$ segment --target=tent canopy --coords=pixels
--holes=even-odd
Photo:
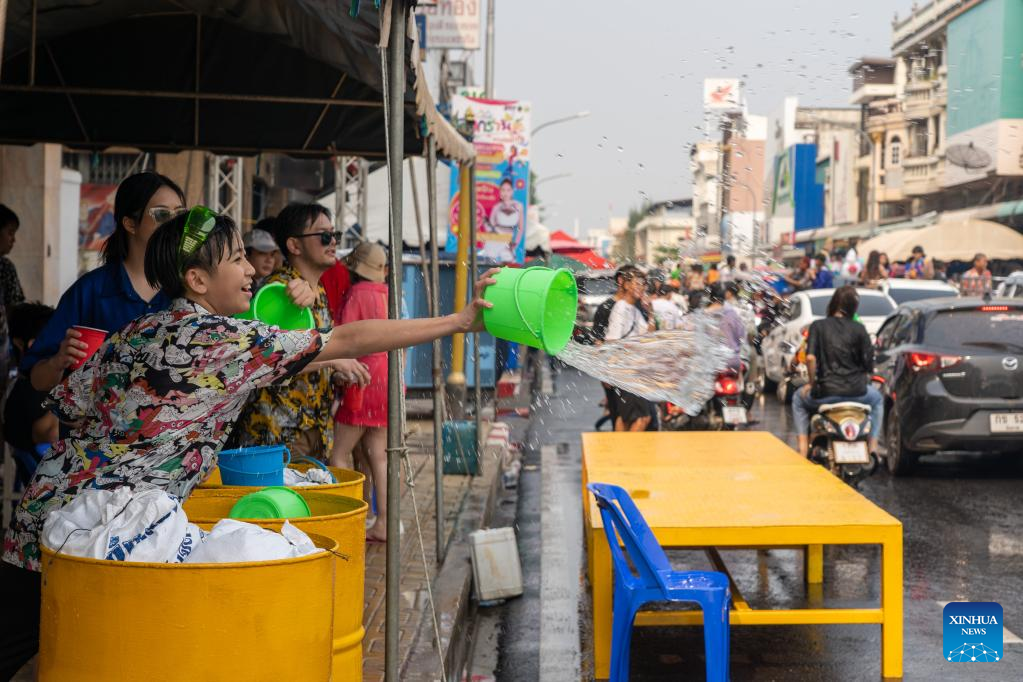
[[[869,254],[871,250],[887,253],[892,261],[902,261],[908,259],[914,246],[921,245],[928,256],[943,261],[971,261],[976,253],[983,252],[989,259],[1023,259],[1023,235],[1001,224],[985,220],[965,219],[944,221],[919,229],[898,230],[882,234],[860,244],[857,249],[861,255]]]
[[[0,144],[52,142],[89,150],[128,145],[148,151],[202,149],[231,154],[278,152],[301,156],[348,155],[382,158],[385,148],[380,12],[364,1],[357,17],[350,17],[352,0],[236,0],[228,5],[210,0],[9,0],[0,83]],[[458,160],[472,158],[472,148],[438,115],[423,84],[417,57],[410,38],[404,149],[408,153],[421,153],[423,130],[436,131],[440,153]]]

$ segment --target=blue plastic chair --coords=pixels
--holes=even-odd
[[[728,577],[724,573],[699,571],[681,572],[672,570],[666,555],[628,493],[619,486],[592,482],[587,487],[597,500],[611,553],[613,566],[613,616],[610,682],[626,682],[629,677],[629,654],[632,626],[637,611],[649,602],[685,602],[699,604],[703,612],[706,664],[706,678],[708,682],[727,682],[729,674],[729,621],[730,593]],[[619,535],[638,575],[630,569],[618,540]]]

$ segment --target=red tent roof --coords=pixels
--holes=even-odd
[[[551,248],[553,252],[559,253],[583,250],[590,250],[590,248],[584,244],[579,242],[563,231],[558,230],[551,233],[550,238]]]
[[[596,253],[588,246],[576,240],[561,230],[550,233],[550,242],[552,251],[567,256],[584,264],[593,269],[609,269],[613,267],[611,263]]]
[[[588,249],[584,251],[575,251],[563,254],[568,257],[578,261],[586,265],[592,269],[613,269],[613,265],[594,251]]]

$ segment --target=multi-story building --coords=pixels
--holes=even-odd
[[[1023,72],[1018,66],[1023,49],[1023,6],[1009,0],[936,0],[915,6],[907,16],[893,20],[892,60],[864,58],[853,65],[853,103],[862,106],[862,126],[873,143],[861,146],[857,169],[859,217],[885,224],[927,214],[969,209],[978,216],[1002,219],[1007,217],[996,205],[1023,196]]]
[[[709,234],[720,226],[721,218],[718,178],[721,162],[721,150],[719,142],[706,140],[695,143],[692,148],[690,161],[693,179],[692,213],[697,230],[704,235]]]
[[[666,259],[673,260],[678,259],[685,243],[691,241],[695,235],[695,220],[693,214],[693,201],[689,198],[658,202],[650,206],[644,216],[635,226],[635,257],[637,261],[655,264]]]

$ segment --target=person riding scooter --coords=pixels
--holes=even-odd
[[[792,412],[797,434],[800,454],[806,457],[808,452],[808,433],[811,416],[821,405],[846,401],[862,403],[871,407],[871,430],[869,442],[870,453],[876,453],[883,416],[883,405],[881,393],[868,384],[868,377],[873,369],[873,347],[868,333],[862,324],[854,320],[860,299],[853,286],[844,286],[837,289],[829,302],[826,318],[812,323],[809,328],[806,363],[809,382],[793,396]]]

